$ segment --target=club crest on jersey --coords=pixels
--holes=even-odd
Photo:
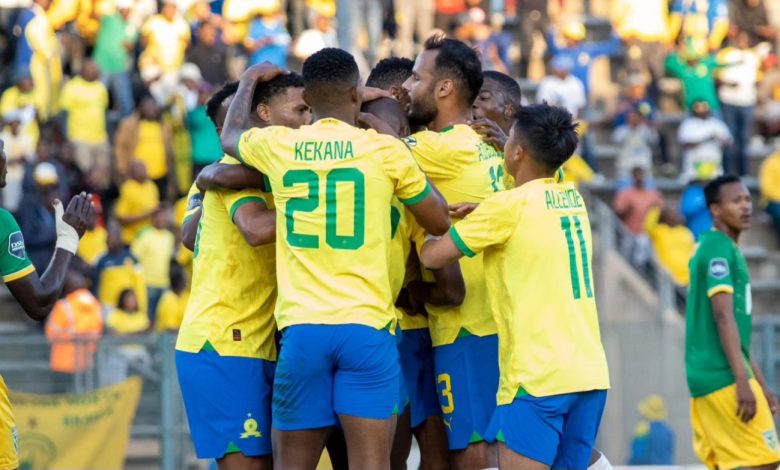
[[[201,193],[197,193],[190,197],[188,201],[187,210],[188,211],[195,209],[201,206],[202,204],[202,195]]]
[[[10,255],[21,260],[26,259],[26,253],[24,240],[21,231],[16,231],[9,236],[9,240],[8,251]]]
[[[716,279],[722,279],[729,275],[730,272],[728,263],[726,259],[722,258],[715,258],[710,261],[709,272],[712,277]]]
[[[405,143],[410,147],[415,147],[417,144],[417,142],[415,138],[413,137],[408,137],[404,139]]]

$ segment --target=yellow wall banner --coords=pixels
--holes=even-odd
[[[136,376],[121,383],[83,394],[53,395],[42,395],[13,392],[9,393],[18,432],[20,469],[32,470],[45,469],[65,469],[69,470],[90,469],[110,470],[123,468],[129,439],[131,425],[141,393],[142,380]]]

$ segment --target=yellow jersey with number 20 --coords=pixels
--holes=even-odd
[[[361,324],[379,329],[394,325],[397,320],[389,275],[391,227],[389,214],[393,195],[406,205],[416,204],[431,191],[426,179],[405,145],[400,140],[368,130],[359,129],[341,121],[328,118],[297,129],[274,126],[246,131],[240,138],[238,152],[243,162],[265,174],[270,181],[276,206],[277,220],[277,274],[279,294],[276,311],[279,329],[296,324]]]
[[[498,405],[510,404],[520,391],[539,397],[609,388],[607,362],[601,341],[591,270],[592,241],[587,209],[581,196],[571,183],[557,183],[552,179],[538,179],[488,198],[472,213],[451,228],[450,234],[456,245],[465,256],[472,256],[483,251],[487,284],[498,328],[500,376],[498,395]]]

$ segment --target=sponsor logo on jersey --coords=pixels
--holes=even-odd
[[[728,263],[726,259],[722,258],[715,258],[710,261],[709,272],[712,277],[716,279],[722,279],[728,276],[730,272]]]
[[[8,250],[10,255],[21,260],[26,260],[26,253],[24,239],[20,231],[16,231],[9,236],[8,246]]]

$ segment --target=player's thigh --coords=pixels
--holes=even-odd
[[[196,454],[200,458],[219,459],[229,453],[239,452],[248,457],[271,455],[270,429],[271,423],[271,398],[274,363],[254,358],[221,356],[215,351],[203,351],[196,353],[176,351],[176,364],[183,399]]]
[[[498,450],[498,465],[501,470],[546,470],[550,468],[550,466],[519,454],[507,446],[506,444],[500,442],[497,444]]]
[[[273,458],[274,468],[278,470],[315,470],[318,464],[332,427],[314,429],[283,431],[274,427],[272,431],[273,451]]]
[[[274,428],[284,431],[296,431],[321,428],[333,426],[337,421],[333,407],[333,348],[331,332],[327,325],[294,325],[283,329],[280,351],[275,374],[272,411]]]
[[[750,385],[756,399],[756,415],[747,423],[743,423],[737,416],[736,384],[733,384],[703,397],[697,397],[692,400],[692,415],[694,411],[698,421],[694,423],[695,433],[704,436],[712,450],[713,462],[720,468],[738,468],[759,467],[780,461],[780,448],[773,418],[767,401],[759,384],[755,379],[750,379]]]
[[[415,428],[421,425],[431,416],[441,416],[441,406],[439,402],[434,364],[433,351],[429,332],[427,328],[404,331],[402,340],[399,346],[399,351],[404,383],[409,397],[410,421],[411,427]]]
[[[388,419],[375,419],[344,415],[339,415],[339,421],[344,431],[348,454],[349,468],[357,470],[386,470],[390,468],[391,447],[396,423],[395,415]]]
[[[217,466],[219,470],[273,470],[273,464],[271,456],[269,455],[261,457],[248,457],[239,452],[227,454],[222,458],[217,460]]]
[[[334,330],[334,342],[336,349],[334,360],[334,372],[333,396],[334,410],[338,415],[377,420],[389,420],[398,404],[399,382],[401,375],[396,338],[385,329],[378,330],[364,325],[335,325]],[[349,443],[349,436],[345,427],[345,433]]]
[[[563,429],[557,455],[551,468],[558,469],[583,468],[588,467],[606,401],[607,392],[603,390],[592,391],[576,393],[577,397],[566,412]]]
[[[8,391],[2,376],[0,376],[0,468],[5,469],[14,469],[19,466],[18,457],[18,436],[14,418],[10,401],[8,397]]]
[[[450,467],[450,455],[445,427],[441,416],[430,416],[418,426],[413,431],[419,445],[421,457],[420,470],[448,470]]]
[[[391,456],[391,468],[394,470],[406,470],[406,463],[410,453],[412,441],[412,430],[410,424],[410,412],[407,406],[405,411],[398,416],[392,445]]]
[[[457,339],[454,343],[434,348],[437,390],[443,418],[447,431],[450,450],[465,450],[469,445],[484,441],[488,425],[496,407],[496,393],[499,379],[497,335],[484,336],[486,337],[469,336]]]

